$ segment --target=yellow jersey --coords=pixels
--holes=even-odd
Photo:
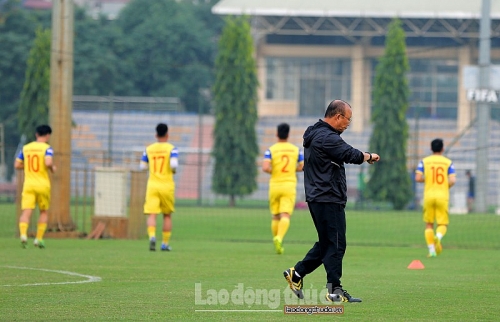
[[[148,146],[143,154],[141,161],[142,162],[148,163],[149,171],[148,188],[158,188],[160,189],[165,188],[169,190],[175,188],[175,183],[173,178],[174,172],[170,164],[171,158],[178,158],[178,152],[174,145],[167,142],[157,142]]]
[[[439,198],[449,200],[449,182],[448,180],[449,176],[455,176],[456,172],[453,164],[451,160],[441,155],[431,155],[421,160],[415,172],[424,174],[424,198]]]
[[[302,151],[300,151],[298,147],[288,142],[278,142],[271,146],[265,153],[264,160],[269,160],[271,163],[271,172],[270,185],[289,183],[296,184],[297,180],[296,171],[298,165],[304,162],[304,157]]]
[[[24,169],[24,187],[45,187],[50,188],[50,182],[48,170],[45,164],[45,158],[49,157],[53,158],[53,150],[50,145],[44,142],[36,142],[36,141],[25,145],[17,157],[17,161],[23,163]]]

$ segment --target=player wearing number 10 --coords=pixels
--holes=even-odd
[[[290,128],[287,123],[278,124],[277,131],[278,142],[273,145],[265,152],[264,159],[262,166],[263,171],[271,174],[269,186],[269,203],[272,216],[271,227],[275,249],[278,254],[282,254],[284,250],[282,246],[282,242],[290,224],[290,217],[294,209],[295,204],[297,179],[296,172],[302,171],[304,158],[302,153],[299,148],[292,144],[287,142]]]
[[[431,149],[433,154],[425,158],[420,161],[416,170],[415,180],[418,182],[424,182],[423,213],[423,219],[426,224],[424,236],[429,250],[428,257],[435,257],[441,253],[442,249],[441,240],[446,233],[449,222],[448,210],[449,202],[449,189],[456,183],[456,173],[453,164],[451,160],[442,155],[444,146],[442,139],[434,139],[431,143]],[[437,225],[436,234],[434,234],[434,225],[435,221]]]
[[[168,138],[168,126],[162,122],[156,126],[156,134],[157,142],[148,146],[142,156],[140,165],[141,169],[147,169],[149,166],[149,174],[144,209],[144,213],[148,216],[147,223],[147,230],[149,238],[149,248],[152,252],[156,250],[156,218],[157,214],[162,213],[163,217],[162,242],[161,251],[170,251],[169,242],[172,228],[171,215],[175,210],[174,204],[175,184],[173,177],[178,166],[178,151],[173,145],[167,142]]]
[[[21,205],[22,213],[19,220],[19,225],[21,244],[24,249],[27,245],[27,232],[31,215],[37,203],[40,211],[40,214],[37,226],[37,233],[34,242],[35,247],[44,248],[45,246],[43,239],[47,225],[50,200],[51,186],[48,171],[55,172],[56,168],[53,162],[53,150],[47,142],[49,141],[52,131],[49,125],[41,125],[36,128],[36,141],[26,144],[18,155],[15,162],[15,169],[24,169],[24,180]]]

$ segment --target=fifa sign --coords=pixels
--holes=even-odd
[[[468,89],[467,92],[466,96],[468,101],[476,102],[491,103],[498,103],[499,99],[499,95],[498,91],[493,90],[489,89]]]
[[[488,70],[489,74],[489,83],[488,88],[480,88],[480,84],[479,79],[480,71],[478,66],[464,66],[462,76],[463,82],[463,86],[466,90],[466,97],[468,101],[472,102],[489,103],[494,104],[499,103],[500,95],[500,65],[490,65]]]

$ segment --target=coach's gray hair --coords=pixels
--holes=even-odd
[[[332,117],[337,114],[341,114],[344,115],[346,107],[347,106],[352,107],[348,103],[342,100],[333,100],[328,106],[325,112],[324,118],[328,118]]]

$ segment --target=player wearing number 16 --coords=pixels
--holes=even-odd
[[[424,182],[423,211],[423,219],[426,225],[424,235],[429,251],[428,257],[435,257],[441,253],[442,249],[441,240],[446,233],[449,222],[448,210],[449,202],[449,189],[456,183],[456,173],[453,164],[451,160],[442,155],[444,150],[443,139],[434,139],[431,143],[431,149],[433,154],[422,159],[417,166],[415,178],[416,182]],[[434,223],[437,223],[436,234],[434,234]]]
[[[304,158],[302,153],[299,148],[292,144],[287,142],[290,128],[287,123],[278,124],[277,131],[278,142],[271,146],[265,153],[262,168],[263,171],[271,174],[269,185],[269,204],[272,217],[271,227],[275,249],[277,254],[282,254],[284,250],[282,243],[290,224],[290,218],[295,206],[297,178],[296,171],[302,171]]]
[[[168,125],[161,123],[156,126],[156,134],[157,142],[152,144],[147,147],[141,159],[140,168],[145,169],[149,168],[149,175],[144,207],[144,214],[148,216],[147,223],[147,230],[149,238],[149,248],[152,252],[156,250],[156,217],[159,213],[163,214],[162,242],[161,251],[170,251],[169,240],[170,240],[172,227],[171,215],[175,210],[174,204],[175,184],[173,176],[178,166],[178,151],[173,145],[167,142],[168,138]]]
[[[24,180],[21,205],[22,212],[19,221],[20,238],[22,247],[26,249],[27,243],[27,232],[31,215],[37,203],[40,211],[40,214],[37,226],[37,233],[34,242],[35,247],[44,248],[45,246],[43,239],[47,225],[50,200],[51,186],[48,171],[55,172],[56,168],[53,162],[53,150],[47,142],[49,141],[52,131],[49,125],[41,125],[36,128],[36,141],[26,144],[16,158],[14,167],[17,169],[24,170]]]

